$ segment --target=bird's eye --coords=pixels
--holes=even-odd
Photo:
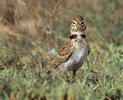
[[[82,24],[80,25],[84,24],[84,21],[83,21],[79,23]]]
[[[73,20],[72,24],[76,24]]]

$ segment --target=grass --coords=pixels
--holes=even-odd
[[[121,0],[114,1],[110,0],[97,1],[97,0],[92,1],[86,0],[77,0],[76,2],[72,0],[68,1],[53,0],[53,2],[50,0],[46,1],[44,0],[40,0],[35,2],[32,0],[25,0],[22,2],[18,2],[14,0],[4,1],[0,1],[1,6],[0,15],[0,100],[123,100],[123,39],[122,41],[123,33],[123,25],[122,6],[123,4]],[[71,81],[71,73],[67,73],[69,77],[58,71],[48,72],[47,69],[49,68],[48,63],[50,62],[52,57],[57,55],[59,48],[64,44],[66,40],[65,38],[70,34],[69,29],[69,24],[70,26],[72,16],[76,14],[84,15],[85,20],[87,27],[87,34],[89,42],[91,48],[91,52],[84,64],[77,73],[76,78],[76,82]],[[57,51],[51,52],[55,47]]]

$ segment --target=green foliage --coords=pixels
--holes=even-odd
[[[68,2],[64,0],[57,5],[52,2],[52,8],[51,10],[52,14],[51,16],[45,7],[47,4],[46,0],[40,0],[44,3],[42,13],[42,18],[48,21],[48,25],[51,21],[54,27],[52,31],[56,33],[54,34],[57,40],[52,40],[56,47],[60,45],[65,42],[64,36],[65,38],[70,34],[68,25],[69,26],[71,19],[69,18],[77,13],[84,15],[87,25],[87,31],[89,31],[88,37],[91,49],[91,52],[87,60],[84,64],[79,70],[75,78],[76,80],[71,79],[71,73],[63,73],[59,71],[47,71],[48,64],[48,60],[44,56],[43,52],[40,51],[43,50],[47,53],[44,47],[48,45],[43,42],[37,39],[33,41],[29,35],[28,39],[23,38],[21,39],[15,39],[12,43],[8,40],[1,40],[0,43],[0,100],[123,100],[123,38],[123,20],[121,16],[121,12],[118,12],[122,5],[122,2],[119,0],[106,0],[100,1],[96,0],[92,1],[88,0],[77,0],[78,2],[71,0]],[[59,15],[61,14],[56,10],[54,14],[53,11],[57,6],[60,10],[60,3],[66,7],[62,8],[67,15],[63,14],[63,16]],[[32,12],[36,10],[29,1],[29,8],[33,7],[32,8]],[[44,33],[49,30],[44,28]],[[38,13],[35,14],[34,17],[38,16]],[[59,40],[60,38],[60,43],[55,43]],[[59,20],[60,16],[61,17],[65,18]],[[92,5],[91,3],[95,4],[97,5]],[[99,6],[99,9],[95,8]],[[55,19],[55,14],[56,16],[57,19]],[[48,5],[50,6],[50,2]],[[39,43],[42,42],[42,44]],[[41,45],[44,44],[44,46]]]
[[[1,68],[0,73],[0,99],[6,100],[10,99],[21,100],[34,100],[32,99],[39,100],[37,99],[44,100],[82,100],[80,99],[89,100],[106,100],[110,99],[115,100],[122,100],[123,96],[123,89],[122,91],[123,85],[122,86],[123,78],[123,71],[122,64],[123,66],[123,61],[122,57],[120,53],[122,49],[122,46],[117,46],[113,44],[109,44],[107,45],[108,51],[104,52],[101,48],[99,52],[97,48],[93,49],[95,45],[91,43],[92,53],[96,55],[94,56],[90,55],[87,62],[84,63],[83,67],[84,68],[79,70],[76,76],[76,82],[72,81],[70,83],[70,77],[66,78],[64,77],[63,73],[57,71],[48,73],[45,68],[46,68],[46,62],[42,57],[41,55],[35,55],[37,56],[30,54],[26,55],[19,53],[21,54],[12,54],[13,50],[12,49],[8,56],[8,53],[7,48],[9,47],[1,42],[1,47],[3,47],[2,51],[0,53],[0,57],[1,61],[0,64]],[[22,59],[22,58],[30,56],[31,60],[32,61],[27,61],[27,59],[23,60]],[[94,68],[95,68],[99,70],[99,72],[92,72],[90,71]]]

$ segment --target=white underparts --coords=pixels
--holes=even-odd
[[[81,35],[82,34],[86,34],[84,32],[80,31],[74,31],[70,30],[71,34]]]
[[[64,72],[75,70],[79,69],[82,65],[83,63],[86,59],[88,54],[87,50],[83,49],[84,50],[78,50],[74,52],[67,62],[63,63],[62,65],[62,69],[60,69]]]

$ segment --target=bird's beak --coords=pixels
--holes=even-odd
[[[76,30],[79,30],[81,26],[78,24],[76,26]]]

